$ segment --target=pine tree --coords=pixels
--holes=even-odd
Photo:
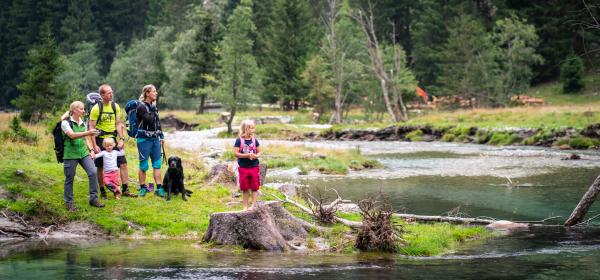
[[[273,101],[278,98],[286,109],[297,109],[302,99],[306,97],[307,91],[303,86],[300,77],[309,54],[314,48],[316,33],[313,28],[315,20],[305,0],[277,0],[274,4],[269,31],[265,39],[266,51],[260,61],[264,62],[262,66],[266,73],[265,87],[267,95],[263,96],[265,101]]]
[[[443,47],[441,68],[443,69],[439,80],[443,90],[441,93],[450,94],[456,94],[468,98],[474,98],[485,99],[489,90],[495,88],[493,84],[496,71],[498,66],[490,52],[491,47],[491,43],[482,23],[474,17],[467,15],[463,15],[455,18],[448,24],[449,37],[447,42]]]
[[[200,97],[200,102],[197,112],[203,113],[206,98],[210,90],[214,85],[214,79],[217,73],[217,56],[216,52],[217,46],[222,37],[223,28],[220,23],[218,9],[215,7],[197,7],[194,14],[190,17],[193,23],[194,35],[194,48],[190,51],[186,61],[191,68],[184,82],[184,89],[187,93]]]
[[[499,86],[492,102],[503,104],[508,102],[509,95],[520,94],[529,88],[533,76],[532,65],[543,63],[543,58],[535,51],[539,43],[539,38],[536,33],[535,27],[529,24],[514,15],[513,17],[502,19],[497,21],[491,38],[497,55],[496,60],[500,62],[499,77],[498,76]]]
[[[80,43],[86,42],[93,43],[99,40],[100,34],[96,26],[93,21],[93,13],[92,15],[90,0],[73,0],[69,2],[68,15],[62,20],[62,24],[60,30],[63,39],[60,45],[64,53],[70,54],[76,51],[76,46]]]
[[[21,119],[28,121],[38,121],[47,113],[57,109],[64,103],[66,95],[65,90],[65,85],[57,81],[56,77],[62,73],[63,67],[60,57],[60,53],[52,35],[49,24],[46,24],[40,40],[40,44],[30,50],[27,57],[28,66],[23,73],[25,80],[16,87],[21,95],[13,101],[14,105],[21,110]]]
[[[563,93],[577,93],[581,91],[584,87],[583,74],[584,76],[584,64],[582,58],[572,52],[565,60],[561,65],[560,70],[560,79],[563,84]]]
[[[226,109],[230,114],[226,122],[228,127],[228,133],[232,133],[231,125],[237,111],[244,109],[251,103],[258,100],[256,94],[259,92],[261,83],[261,76],[253,54],[253,38],[256,30],[252,20],[252,0],[242,0],[228,19],[227,32],[220,44],[219,52],[220,56],[218,64],[220,67],[219,79],[220,84],[215,93],[215,97],[217,101],[221,102]]]
[[[26,59],[28,51],[35,43],[39,39],[40,30],[39,28],[43,22],[39,13],[39,5],[38,1],[32,0],[22,0],[20,1],[12,1],[6,24],[6,32],[2,32],[5,37],[6,49],[4,64],[1,71],[3,71],[3,78],[0,82],[0,86],[2,90],[2,97],[0,102],[7,103],[17,97],[19,93],[16,88],[16,85],[22,82],[22,74],[26,64]]]

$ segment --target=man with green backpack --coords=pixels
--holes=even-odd
[[[104,84],[99,87],[99,91],[102,101],[93,106],[90,113],[89,125],[90,129],[96,129],[100,131],[100,135],[93,137],[94,152],[98,153],[103,150],[102,143],[103,139],[111,137],[114,138],[117,145],[116,150],[124,149],[124,134],[121,119],[121,111],[120,106],[113,101],[113,91],[109,84]],[[117,158],[117,164],[119,168],[122,185],[122,196],[137,197],[137,195],[129,192],[127,183],[128,179],[127,161],[124,155]],[[102,198],[107,198],[106,192],[101,174],[103,174],[103,162],[100,157],[94,161],[97,168],[98,181]]]

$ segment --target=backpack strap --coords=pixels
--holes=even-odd
[[[98,118],[96,124],[96,125],[100,124],[102,119],[101,117],[103,113],[103,102],[98,102],[99,109],[99,113]],[[116,110],[116,106],[114,101],[111,101],[111,107],[116,118],[117,113]]]

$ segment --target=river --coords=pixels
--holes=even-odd
[[[600,229],[596,226],[567,229],[558,226],[533,228],[493,239],[469,243],[450,255],[416,258],[382,254],[356,254],[347,256],[288,253],[277,254],[256,252],[209,252],[199,248],[194,241],[105,241],[75,245],[38,242],[18,245],[20,249],[0,254],[0,279],[86,279],[109,278],[142,279],[599,279],[600,272]],[[291,182],[309,185],[313,189],[336,188],[343,197],[356,201],[370,195],[383,194],[397,211],[416,214],[437,215],[453,211],[467,217],[492,217],[502,219],[532,221],[560,215],[552,223],[560,224],[565,219],[600,171],[600,152],[564,151],[530,147],[498,147],[449,143],[369,142],[350,142],[322,141],[306,143],[264,140],[263,145],[266,150],[270,144],[302,145],[342,149],[346,148],[359,149],[363,154],[381,161],[385,165],[382,169],[354,172],[346,176],[326,176],[315,174],[300,176],[286,172],[270,171],[268,180],[272,182]],[[179,132],[167,136],[167,141],[173,146],[194,150],[219,149],[229,148],[234,140],[210,139],[211,132]],[[562,160],[574,152],[581,155],[583,160]],[[594,205],[587,216],[595,216],[600,210],[600,205]],[[510,178],[516,186],[508,187],[506,177]]]

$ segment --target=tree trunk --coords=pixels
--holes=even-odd
[[[226,123],[227,123],[228,133],[230,136],[232,133],[232,122],[234,118],[236,111],[237,110],[233,109],[230,112],[230,116]]]
[[[205,105],[206,95],[201,95],[200,98],[200,104],[198,108],[198,114],[203,114],[204,112]]]
[[[286,211],[281,202],[275,201],[271,201],[262,203],[252,210],[246,211],[214,213],[210,215],[210,222],[206,233],[203,239],[206,242],[213,242],[219,245],[240,245],[246,248],[273,251],[285,251],[288,247],[287,242],[298,237],[303,238],[308,234],[303,223]]]
[[[600,191],[600,176],[598,176],[581,199],[577,206],[575,208],[570,216],[565,223],[564,226],[572,226],[578,224],[583,218],[587,212],[589,208],[593,203],[598,195]]]

